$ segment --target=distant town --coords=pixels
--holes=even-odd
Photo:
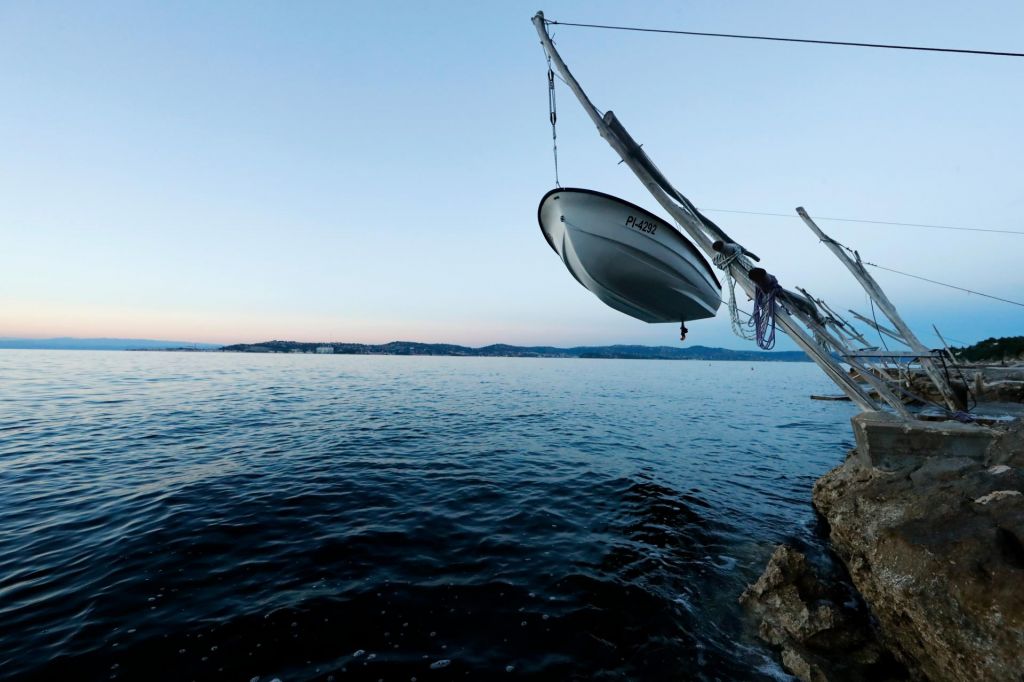
[[[227,352],[320,354],[403,355],[489,357],[574,358],[625,359],[769,361],[798,362],[810,361],[802,351],[771,352],[734,350],[701,346],[682,347],[627,345],[570,347],[534,346],[526,347],[503,344],[497,344],[476,348],[452,344],[436,344],[399,341],[384,344],[334,343],[312,343],[289,341],[267,341],[261,343],[228,345],[219,350]]]
[[[685,347],[629,345],[559,347],[495,344],[476,348],[454,344],[439,344],[399,341],[382,344],[367,344],[344,342],[305,342],[276,340],[253,343],[226,345],[145,339],[63,337],[43,339],[11,338],[0,338],[0,349],[45,350],[106,350],[263,353],[366,355],[397,355],[493,357],[700,360],[802,362],[809,361],[802,351],[774,351],[736,350],[696,345]],[[1024,336],[985,339],[971,346],[950,348],[957,358],[970,362],[1018,362],[1024,359]]]

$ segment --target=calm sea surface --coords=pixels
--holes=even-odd
[[[269,680],[766,679],[783,676],[770,653],[757,643],[736,601],[744,586],[760,573],[775,543],[786,540],[821,548],[809,499],[814,479],[840,461],[851,444],[849,404],[811,401],[808,394],[836,392],[811,364],[108,352],[0,351],[0,679]]]

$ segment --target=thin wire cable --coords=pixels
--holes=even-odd
[[[1024,231],[980,228],[927,224],[908,223],[888,221],[815,216],[814,220],[825,220],[829,221],[872,224],[924,228],[977,232],[1019,235],[1024,236]],[[743,210],[706,208],[700,208],[704,212],[715,212],[792,218],[799,217],[791,214]]]
[[[549,103],[549,119],[551,124],[552,136],[552,144],[554,167],[554,178],[556,187],[561,188],[559,179],[557,137],[557,112],[555,88],[554,72],[551,65],[551,56],[547,55],[548,70],[547,72]]]
[[[1008,303],[1019,306],[1024,307],[1024,303],[991,295],[961,287],[915,275],[869,262],[863,261],[857,251],[834,239],[830,238],[821,241],[827,241],[833,243],[849,252],[855,258],[857,262],[862,264],[931,283],[999,301]]]
[[[546,24],[553,25],[625,31],[693,36],[782,42],[886,49],[993,56],[1024,57],[1024,53],[1015,52],[916,46],[875,43],[775,37],[771,36],[717,33],[648,28],[580,23],[545,20]]]
[[[864,262],[864,265],[873,267],[927,282],[968,293],[1019,306],[1024,308],[1024,302],[1020,302],[991,295],[923,277],[915,275],[869,262]]]
[[[883,346],[888,353],[890,351],[878,323],[875,309],[874,300],[869,296],[870,307],[875,328],[878,333],[879,338]]]
[[[969,343],[952,337],[947,334],[943,336],[930,331],[928,334],[933,337],[941,341],[946,340],[952,341],[964,345],[972,345]]]

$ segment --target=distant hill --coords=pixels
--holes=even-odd
[[[961,348],[951,348],[956,356],[969,361],[987,361],[1020,360],[1024,359],[1024,336],[1016,336],[1014,337],[990,338],[967,347]]]
[[[155,350],[178,349],[212,350],[221,348],[220,344],[197,343],[180,341],[171,341],[144,339],[96,338],[84,338],[58,337],[60,338],[38,339],[0,338],[0,349],[48,349],[71,350]]]
[[[503,357],[628,359],[705,360],[799,362],[810,361],[802,351],[765,352],[698,346],[681,347],[630,345],[560,347],[546,346],[521,346],[497,344],[476,348],[453,344],[435,344],[404,341],[397,341],[384,344],[365,344],[341,342],[324,342],[314,343],[277,340],[251,344],[238,344],[223,346],[215,344],[143,339],[98,338],[92,339],[62,337],[45,339],[0,338],[0,349],[113,350],[193,350],[259,353],[316,353],[318,348],[337,354]]]
[[[679,347],[628,345],[570,347],[532,346],[526,347],[498,344],[475,348],[452,344],[433,344],[399,341],[376,345],[339,342],[312,343],[275,340],[252,344],[236,344],[223,347],[222,351],[260,353],[305,353],[328,352],[344,354],[462,356],[629,359],[698,360],[722,360],[804,362],[809,360],[802,351],[789,351],[773,352],[734,350],[701,346]]]

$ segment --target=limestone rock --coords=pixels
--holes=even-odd
[[[984,461],[939,461],[926,457],[908,457],[899,469],[886,471],[864,467],[861,458],[851,458],[819,480],[814,489],[814,505],[829,523],[832,546],[845,563],[854,584],[878,620],[882,641],[918,678],[936,680],[1021,680],[1024,669],[1024,494],[1024,428],[1017,426],[995,439]]]
[[[817,664],[798,651],[792,648],[785,648],[782,653],[782,659],[784,667],[796,677],[804,682],[830,682],[830,678]]]
[[[740,599],[745,608],[759,619],[759,635],[767,642],[781,648],[784,667],[803,682],[828,682],[871,679],[876,682],[887,679],[903,679],[901,671],[878,643],[863,606],[858,604],[851,591],[833,577],[825,580],[811,567],[803,554],[783,544],[776,549],[761,577],[744,592]]]
[[[1015,490],[998,490],[987,494],[975,500],[975,503],[985,505],[997,501],[1022,495],[1021,491]]]
[[[991,465],[1006,465],[1018,468],[1024,468],[1024,420],[1018,419],[998,436],[989,447],[987,453],[987,462]]]

